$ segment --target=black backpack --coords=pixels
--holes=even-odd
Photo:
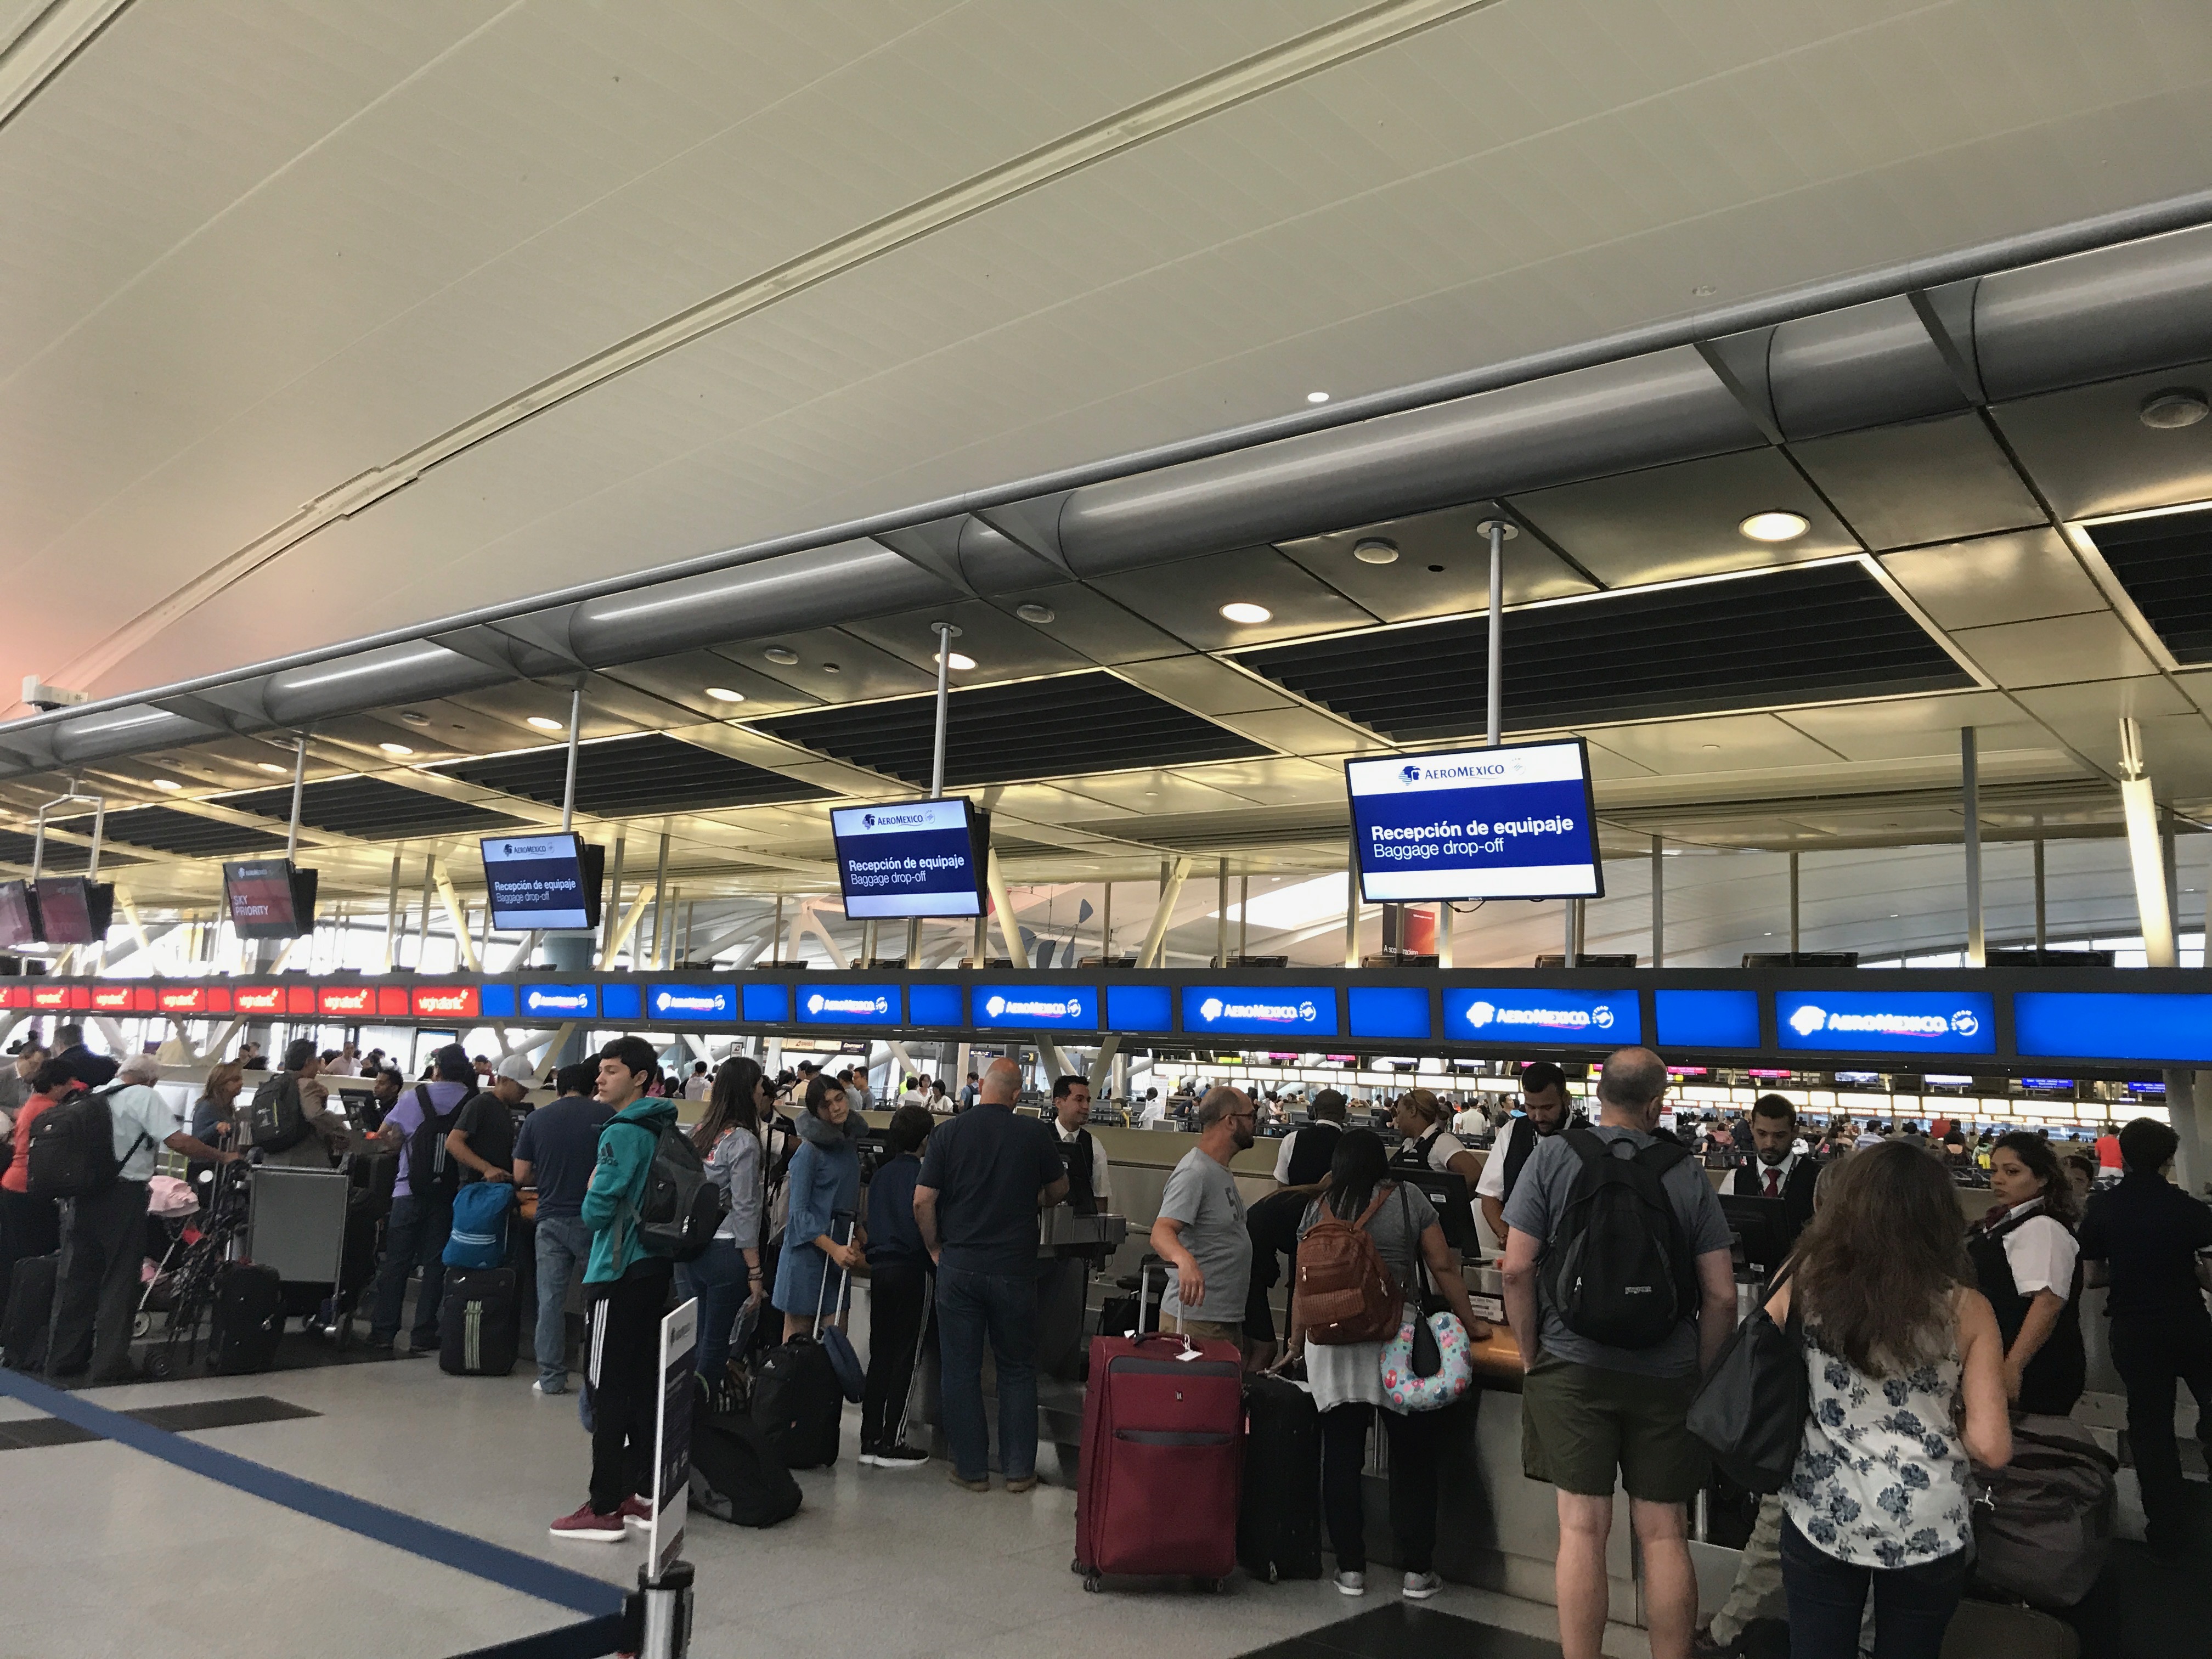
[[[266,1153],[282,1152],[300,1145],[312,1132],[302,1107],[296,1073],[283,1071],[264,1080],[256,1091],[246,1111],[252,1145]]]
[[[1621,1349],[1656,1347],[1699,1307],[1698,1285],[1687,1240],[1663,1188],[1662,1176],[1688,1155],[1680,1144],[1663,1136],[1638,1151],[1626,1140],[1608,1141],[1577,1122],[1561,1132],[1582,1163],[1547,1249],[1540,1271],[1549,1301],[1571,1331],[1595,1342]]]
[[[408,1139],[410,1193],[418,1200],[434,1197],[449,1200],[459,1188],[460,1165],[447,1147],[447,1137],[478,1091],[471,1085],[467,1094],[442,1116],[432,1106],[427,1083],[416,1085],[416,1095],[422,1111],[422,1121]]]
[[[26,1152],[27,1193],[34,1199],[77,1199],[102,1193],[117,1182],[122,1164],[150,1138],[142,1130],[123,1159],[115,1156],[109,1098],[117,1091],[110,1088],[76,1094],[48,1108],[33,1121]]]
[[[798,1511],[802,1501],[801,1490],[763,1431],[746,1414],[708,1413],[695,1417],[690,1443],[690,1507],[735,1525],[756,1528],[775,1526]]]
[[[689,1135],[672,1120],[654,1129],[632,1121],[624,1126],[655,1134],[655,1146],[638,1210],[638,1237],[650,1254],[679,1261],[693,1261],[706,1251],[727,1212],[727,1198],[708,1177],[705,1163]]]

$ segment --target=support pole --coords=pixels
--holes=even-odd
[[[1664,881],[1663,847],[1661,836],[1654,835],[1651,838],[1650,860],[1651,924],[1651,964],[1655,969],[1665,966]]]
[[[1801,951],[1801,854],[1793,849],[1788,855],[1789,893],[1789,950],[1793,958]]]
[[[2037,834],[2033,842],[2033,866],[2034,946],[2039,951],[2047,948],[2047,911],[2045,844],[2039,823]]]
[[[447,872],[439,869],[435,873],[435,884],[439,896],[453,926],[458,953],[463,969],[472,974],[481,972],[481,962],[471,937],[465,916]]]
[[[1102,902],[1102,936],[1101,957],[1103,965],[1111,965],[1113,961],[1113,883],[1110,879],[1103,884]]]
[[[1438,901],[1437,915],[1436,938],[1437,965],[1442,970],[1454,968],[1453,923],[1455,915],[1449,900]]]
[[[653,897],[653,921],[652,949],[645,957],[645,965],[650,967],[659,963],[664,955],[667,934],[666,877],[670,836],[665,830],[659,834]]]
[[[2142,751],[2140,730],[2133,718],[2120,720],[2120,764],[2125,826],[2141,927],[2145,942],[2147,966],[2172,968],[2176,963],[2173,929],[2158,831],[2157,808]]]
[[[782,921],[784,904],[784,896],[780,890],[775,897],[769,949],[771,966],[781,961],[783,956]]]
[[[1344,967],[1351,969],[1358,967],[1359,880],[1357,835],[1349,843],[1347,860],[1347,884],[1344,940]]]
[[[579,755],[582,688],[580,684],[572,690],[570,717],[567,738],[566,762],[562,824],[563,834],[573,832],[573,827]]]
[[[1960,730],[1961,789],[1964,835],[1968,967],[1979,969],[1987,965],[1982,886],[1982,863],[1978,809],[1978,776],[1976,730],[1970,726]]]
[[[436,870],[436,852],[433,849],[426,852],[421,900],[421,909],[416,966],[417,972],[426,971],[427,946],[430,927],[430,910]]]
[[[1486,680],[1486,744],[1492,747],[1498,746],[1502,739],[1503,542],[1517,535],[1517,527],[1498,518],[1482,521],[1476,528],[1487,537],[1489,550],[1489,575]]]
[[[401,855],[395,851],[392,860],[382,967],[383,973],[390,973],[396,963],[396,949],[398,922],[398,890],[401,865]]]
[[[987,868],[988,889],[997,915],[1008,957],[1016,969],[1026,969],[1029,965],[1018,922],[1014,915],[1005,883],[1001,863],[994,851],[989,856]]]
[[[1144,969],[1158,966],[1164,955],[1166,934],[1188,869],[1188,860],[1178,858],[1165,865],[1159,898],[1153,920],[1139,953],[1137,967]]]
[[[1218,860],[1217,878],[1217,933],[1214,966],[1218,969],[1228,968],[1228,900],[1229,881],[1228,861],[1225,857]]]
[[[1249,956],[1249,914],[1250,879],[1249,873],[1239,877],[1239,890],[1237,936],[1237,957],[1241,961]]]
[[[948,622],[939,621],[929,624],[938,638],[934,733],[930,799],[935,800],[943,797],[949,710],[949,690],[950,640],[961,635],[962,629]]]
[[[617,917],[621,909],[626,846],[626,831],[618,828],[616,836],[609,892],[603,921],[603,938],[600,953],[601,970],[611,970],[617,947],[613,941]]]

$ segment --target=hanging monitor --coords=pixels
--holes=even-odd
[[[505,932],[592,930],[600,925],[605,848],[585,843],[573,832],[483,837],[480,844],[494,928]]]
[[[0,948],[8,948],[38,942],[43,938],[37,908],[37,896],[28,882],[18,879],[0,884]]]
[[[47,944],[66,945],[95,944],[104,939],[112,920],[113,884],[91,882],[83,877],[41,878],[34,884],[38,920]]]
[[[233,928],[241,939],[289,939],[313,931],[317,872],[297,869],[289,859],[228,861],[222,866],[226,902]]]
[[[831,817],[846,916],[854,920],[922,917],[971,918],[982,914],[988,842],[988,816],[976,812],[965,797],[832,809]]]
[[[1585,744],[1575,738],[1346,762],[1346,777],[1362,896],[1369,903],[1509,897],[1534,899],[1602,896],[1604,892]]]

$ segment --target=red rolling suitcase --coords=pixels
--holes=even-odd
[[[1244,1431],[1242,1363],[1237,1346],[1225,1341],[1188,1342],[1181,1335],[1164,1331],[1134,1338],[1098,1336],[1091,1346],[1077,1509],[1078,1541],[1073,1569],[1084,1575],[1085,1590],[1097,1591],[1103,1575],[1195,1577],[1217,1589],[1235,1566]]]

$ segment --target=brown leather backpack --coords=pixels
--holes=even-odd
[[[1382,1184],[1356,1222],[1346,1222],[1323,1204],[1321,1217],[1298,1243],[1295,1303],[1308,1338],[1318,1345],[1331,1346],[1382,1340],[1396,1334],[1401,1318],[1402,1297],[1367,1230],[1371,1218],[1395,1189],[1395,1183]]]

